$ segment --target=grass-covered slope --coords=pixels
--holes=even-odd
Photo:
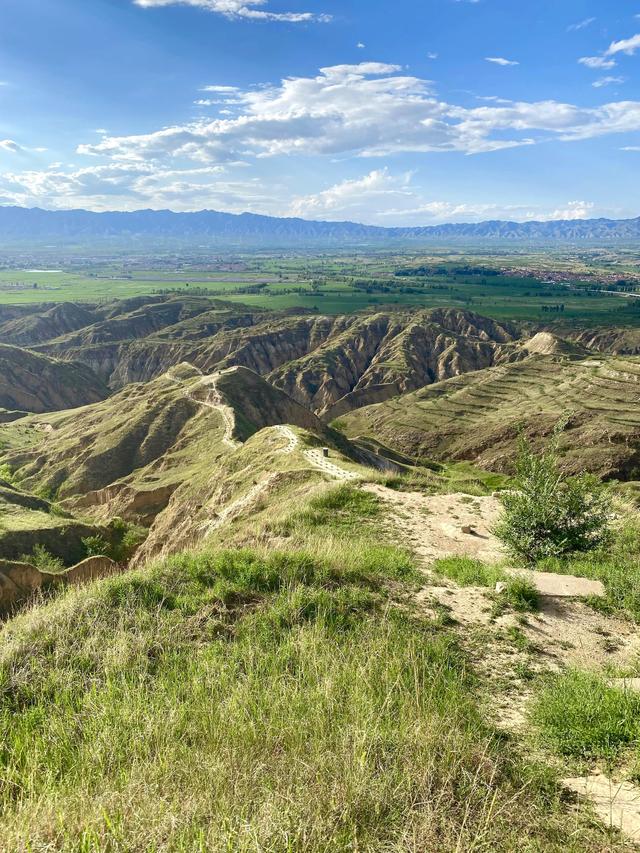
[[[551,355],[532,355],[525,360],[459,376],[406,395],[344,415],[339,423],[349,437],[371,436],[401,452],[444,460],[469,460],[489,470],[511,470],[518,432],[522,427],[540,443],[562,417],[568,418],[561,445],[567,467],[577,471],[587,469],[606,477],[636,479],[640,464],[640,359],[635,357],[607,357],[573,358]]]
[[[243,512],[255,513],[267,501],[274,499],[289,500],[292,493],[303,492],[323,477],[306,454],[310,446],[332,445],[335,461],[343,458],[347,467],[363,455],[338,434],[334,436],[313,414],[247,368],[235,368],[207,377],[188,365],[179,366],[151,383],[130,385],[100,404],[38,418],[33,417],[0,426],[0,441],[3,437],[8,449],[0,457],[24,489],[53,496],[67,510],[104,522],[115,516],[151,528],[141,559],[160,553],[170,553],[203,539],[213,529]]]
[[[0,344],[0,409],[40,413],[79,406],[103,400],[108,396],[109,390],[91,369],[81,363],[63,361],[17,347]]]
[[[415,581],[411,560],[400,550],[371,542],[378,511],[373,498],[342,487],[291,518],[288,549],[188,553],[72,591],[9,622],[0,633],[0,800],[3,844],[9,849],[57,850],[197,851],[510,850],[602,850],[607,838],[565,811],[549,775],[524,762],[482,719],[467,662],[448,629],[405,606]]]

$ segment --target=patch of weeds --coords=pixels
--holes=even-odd
[[[505,581],[506,586],[502,594],[503,597],[514,610],[521,613],[532,612],[539,610],[539,595],[537,589],[527,578],[519,576],[514,576],[509,578]]]
[[[532,720],[539,730],[543,740],[562,755],[578,758],[615,758],[622,749],[636,742],[640,734],[640,694],[621,690],[608,685],[597,675],[576,670],[570,670],[550,679],[537,697],[532,710]]]
[[[497,567],[469,557],[447,557],[436,560],[431,566],[434,571],[453,580],[461,586],[475,586],[494,587],[498,581],[504,581],[506,577],[503,571]]]
[[[524,681],[529,682],[535,679],[536,674],[529,664],[525,662],[517,662],[514,666],[514,674],[520,679]]]
[[[11,467],[7,464],[0,464],[0,478],[16,488],[19,487],[18,481]]]
[[[378,499],[372,494],[348,484],[345,484],[319,495],[310,501],[307,509],[291,515],[277,526],[277,532],[283,535],[289,535],[298,527],[309,530],[321,527],[339,529],[353,527],[379,516],[381,509]]]
[[[528,652],[532,648],[529,640],[521,629],[516,626],[509,626],[505,632],[506,637],[519,651]]]

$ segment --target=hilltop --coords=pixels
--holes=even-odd
[[[457,310],[383,310],[339,316],[265,311],[196,296],[157,296],[105,303],[0,309],[0,327],[16,362],[30,367],[16,384],[51,392],[43,371],[56,364],[70,393],[78,394],[83,370],[99,384],[100,397],[51,412],[4,412],[0,429],[0,682],[2,838],[7,849],[100,850],[125,845],[133,851],[211,849],[468,850],[622,851],[635,833],[635,756],[640,706],[624,686],[638,674],[638,534],[632,482],[625,498],[616,496],[613,538],[599,552],[526,568],[514,564],[495,535],[503,490],[512,495],[514,450],[521,428],[539,448],[567,414],[560,445],[564,467],[632,481],[640,463],[640,357],[607,351],[630,343],[595,330],[574,339]]]

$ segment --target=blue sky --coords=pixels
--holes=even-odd
[[[640,97],[637,72],[640,61],[640,1],[605,0],[228,0],[3,0],[0,15],[0,203],[55,208],[195,210],[205,208],[399,225],[504,218],[517,219],[639,216]]]

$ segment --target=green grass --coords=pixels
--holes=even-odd
[[[612,544],[606,548],[589,553],[542,561],[537,567],[543,570],[565,574],[570,574],[602,581],[605,587],[606,599],[593,599],[593,605],[609,612],[621,613],[640,623],[640,527],[634,518],[624,523],[616,532]]]
[[[500,567],[467,557],[449,557],[436,560],[431,567],[435,572],[451,579],[461,586],[479,586],[495,589],[496,583],[501,582],[504,586],[503,591],[497,596],[496,601],[498,606],[504,602],[519,612],[530,612],[539,609],[539,597],[536,589],[526,577],[508,574]]]
[[[292,514],[282,523],[281,530],[289,532],[297,527],[307,528],[311,530],[322,527],[338,530],[355,526],[379,516],[382,510],[379,501],[374,495],[348,484],[344,484],[329,490],[311,499],[304,510]]]
[[[500,850],[599,850],[602,837],[589,829],[577,837],[575,820],[565,817],[548,774],[522,763],[512,750],[505,750],[478,713],[467,663],[451,637],[390,604],[385,565],[360,564],[357,547],[346,570],[341,559],[321,560],[311,554],[251,551],[187,554],[77,590],[11,621],[0,634],[0,801],[5,848],[66,851],[205,851]]]
[[[537,727],[544,742],[562,755],[575,758],[592,759],[596,758],[615,759],[625,748],[640,745],[640,695],[631,691],[624,691],[608,685],[597,675],[576,670],[570,670],[551,678],[537,696],[531,714],[533,723]]]
[[[422,277],[395,277],[395,272],[409,262],[401,252],[387,253],[372,249],[361,256],[343,257],[339,251],[328,257],[321,252],[286,257],[259,252],[243,255],[239,271],[226,272],[194,256],[191,268],[172,267],[159,251],[157,269],[131,269],[129,252],[105,260],[94,247],[94,260],[75,269],[32,272],[20,268],[0,270],[0,304],[33,304],[38,302],[97,301],[172,291],[185,294],[202,292],[259,307],[279,310],[295,307],[330,313],[348,313],[362,309],[388,306],[464,308],[503,320],[560,321],[564,324],[640,326],[640,313],[631,300],[609,294],[590,293],[544,282],[547,269],[562,269],[579,283],[582,264],[545,253],[514,257],[509,251],[501,258],[494,254],[483,257],[465,251],[456,262],[448,250],[440,261],[435,260],[439,250],[433,250],[426,263],[449,269],[443,273],[433,271]],[[504,274],[493,276],[453,274],[451,269],[462,261],[493,267],[528,264],[532,273],[526,278]],[[566,306],[563,314],[543,314],[542,305],[560,302]],[[387,293],[375,288],[378,276],[390,285]],[[356,284],[372,285],[369,292]],[[591,261],[591,268],[598,270],[598,261]],[[50,259],[41,261],[45,267],[52,263]],[[616,266],[617,271],[624,275],[624,267]],[[313,291],[312,282],[320,283]]]

